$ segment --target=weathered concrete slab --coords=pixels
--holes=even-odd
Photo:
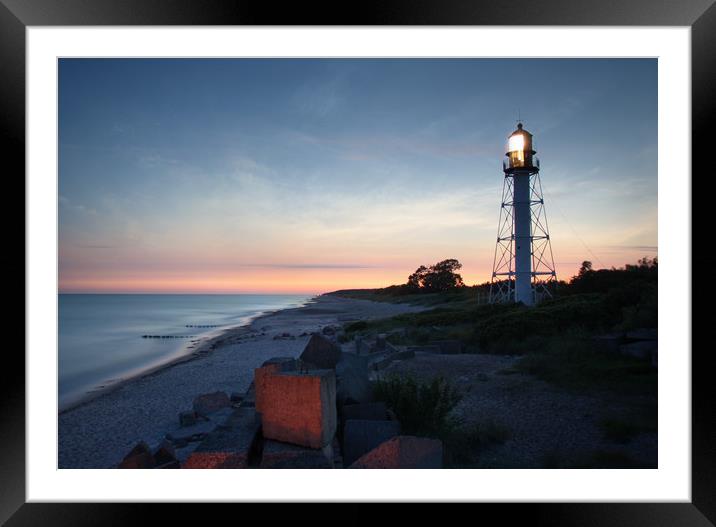
[[[307,373],[299,372],[281,372],[268,376],[264,387],[261,417],[264,438],[315,448],[320,448],[330,443],[335,433],[337,424],[336,407],[336,378],[334,370],[315,370]]]
[[[355,461],[349,468],[360,469],[439,469],[443,467],[443,446],[440,440],[409,436],[396,436],[382,443]]]
[[[265,439],[263,442],[263,449],[260,468],[287,469],[291,468],[312,469],[326,469],[333,468],[332,455],[332,450],[325,452],[320,449],[313,449],[276,441]]]
[[[231,405],[230,399],[226,392],[218,391],[211,393],[203,394],[196,397],[193,402],[193,410],[199,415],[206,416],[221,409]]]
[[[628,344],[624,344],[620,346],[620,351],[622,354],[632,356],[641,359],[649,359],[650,361],[653,353],[657,352],[658,348],[658,341],[645,340],[643,341],[639,341]]]
[[[343,447],[342,449],[344,466],[349,466],[359,458],[385,441],[400,434],[400,424],[396,421],[356,420],[353,419],[345,421],[343,432]]]
[[[188,457],[181,468],[248,468],[251,458],[255,453],[257,439],[259,435],[260,425],[253,408],[237,408],[222,426],[218,427],[205,438]]]
[[[368,364],[369,360],[367,356],[360,356],[353,354],[344,352],[340,360],[336,366],[337,388],[337,401],[340,406],[350,400],[357,402],[369,402],[372,398],[372,388],[368,376]]]
[[[265,361],[261,367],[254,370],[254,378],[253,385],[255,389],[255,407],[257,412],[262,412],[262,407],[265,397],[265,389],[268,377],[282,371],[295,371],[297,368],[297,362],[294,358],[288,357],[277,357]]]
[[[319,369],[334,369],[341,358],[342,351],[340,346],[336,343],[318,334],[314,333],[311,337],[300,357],[301,361],[309,364]]]

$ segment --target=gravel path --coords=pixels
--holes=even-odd
[[[167,431],[175,427],[179,412],[191,409],[194,396],[219,390],[227,392],[245,392],[253,378],[253,370],[269,358],[280,356],[299,356],[309,338],[299,334],[319,330],[324,326],[342,323],[348,320],[381,318],[401,313],[418,311],[424,308],[398,304],[379,303],[328,296],[318,297],[315,302],[301,308],[283,310],[257,319],[249,327],[230,331],[202,345],[203,350],[215,345],[213,351],[126,382],[115,389],[81,405],[60,413],[58,417],[58,468],[109,468],[116,465],[139,440],[147,441],[150,445],[158,443]],[[291,337],[273,339],[287,332]]]

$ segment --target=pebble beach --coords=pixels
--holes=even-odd
[[[389,317],[401,313],[418,311],[425,308],[401,304],[382,303],[325,295],[316,297],[304,307],[281,310],[258,317],[248,325],[236,327],[204,339],[184,356],[171,363],[130,379],[125,379],[103,391],[88,395],[84,401],[58,413],[58,468],[113,468],[139,440],[156,445],[166,432],[176,426],[179,413],[191,408],[193,399],[199,394],[219,391],[244,393],[252,381],[254,369],[270,358],[280,356],[298,357],[313,333],[329,325],[339,325],[350,321]]]

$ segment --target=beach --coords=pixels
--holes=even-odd
[[[235,327],[202,340],[187,354],[172,362],[88,395],[82,403],[58,413],[58,468],[113,468],[140,440],[156,446],[168,431],[177,427],[178,413],[191,409],[193,400],[197,395],[218,391],[244,393],[252,382],[254,369],[270,358],[280,356],[296,357],[300,355],[312,333],[330,325],[338,325],[354,320],[366,320],[419,311],[426,308],[404,304],[384,303],[322,295],[302,307],[281,310],[258,317],[249,324]]]

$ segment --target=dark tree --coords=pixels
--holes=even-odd
[[[414,289],[418,289],[422,288],[425,277],[429,270],[426,266],[421,265],[414,273],[409,276],[407,284],[409,288]]]
[[[593,266],[591,261],[583,261],[578,273],[579,277],[593,270]]]
[[[433,292],[444,291],[465,286],[460,274],[456,273],[462,266],[457,259],[448,259],[437,263],[430,267],[423,279],[423,288],[427,291]]]

